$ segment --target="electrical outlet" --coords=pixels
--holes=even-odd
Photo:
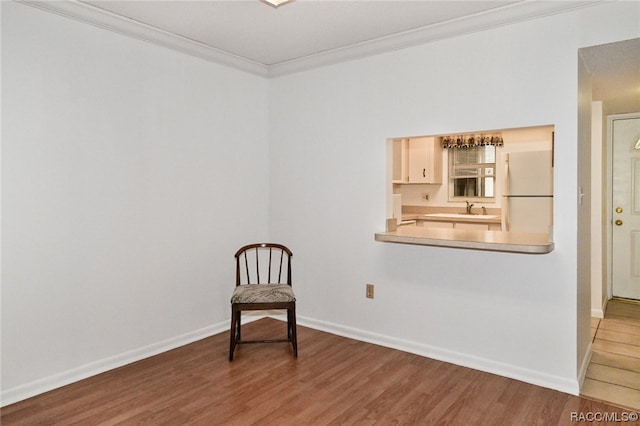
[[[374,285],[372,284],[366,284],[366,298],[374,299]]]

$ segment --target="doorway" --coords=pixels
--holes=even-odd
[[[585,123],[591,120],[591,145],[588,149],[586,144],[580,144],[579,149],[584,153],[579,156],[579,170],[587,170],[587,177],[583,182],[590,179],[590,198],[588,202],[591,206],[591,222],[581,224],[580,233],[591,233],[590,245],[592,253],[585,261],[585,267],[591,267],[591,272],[581,280],[588,283],[591,294],[591,317],[603,318],[608,300],[612,298],[612,288],[611,284],[613,272],[611,241],[612,221],[623,220],[622,230],[625,226],[623,218],[615,218],[614,213],[617,206],[613,206],[612,191],[612,159],[613,154],[610,123],[607,117],[621,116],[640,111],[640,97],[637,92],[640,87],[640,37],[616,42],[578,49],[580,60],[586,70],[584,98],[585,102],[579,105],[579,111],[584,110],[581,118]],[[588,138],[585,129],[584,140]]]
[[[618,298],[640,300],[640,113],[612,115],[607,118],[608,126],[609,144],[611,148],[610,165],[611,176],[609,189],[610,199],[610,224],[609,229],[611,277],[610,287],[612,296]]]
[[[611,288],[612,266],[611,236],[613,215],[616,206],[612,206],[612,149],[607,117],[640,111],[640,97],[637,92],[640,87],[640,38],[636,38],[602,45],[587,47],[579,49],[578,72],[578,141],[578,201],[578,238],[577,347],[578,374],[581,384],[587,374],[588,366],[592,351],[592,340],[589,331],[590,318],[603,319],[613,292]],[[583,200],[589,208],[581,207]]]

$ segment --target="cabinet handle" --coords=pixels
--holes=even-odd
[[[615,225],[620,226],[624,223],[623,222],[622,220],[616,220],[615,223]]]
[[[423,178],[427,177],[426,176],[426,169],[423,168]]]

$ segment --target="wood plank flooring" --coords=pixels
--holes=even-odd
[[[162,425],[246,425],[250,424],[271,425],[431,424],[444,425],[575,425],[576,416],[591,413],[624,413],[621,408],[502,377],[298,326],[299,358],[294,360],[288,343],[243,345],[237,348],[234,362],[228,362],[228,333],[223,333],[159,355],[90,378],[3,408],[0,419],[1,425],[126,425],[139,424]],[[242,328],[245,338],[266,337],[287,332],[285,323],[272,319],[261,319]]]
[[[608,303],[604,320],[592,319],[593,352],[581,393],[584,396],[640,411],[640,303],[617,300],[612,300]]]

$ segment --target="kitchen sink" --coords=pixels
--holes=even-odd
[[[426,214],[423,216],[430,217],[446,218],[457,219],[463,218],[468,219],[496,219],[500,218],[500,215],[489,215],[477,214],[455,213],[434,213],[430,214]]]

